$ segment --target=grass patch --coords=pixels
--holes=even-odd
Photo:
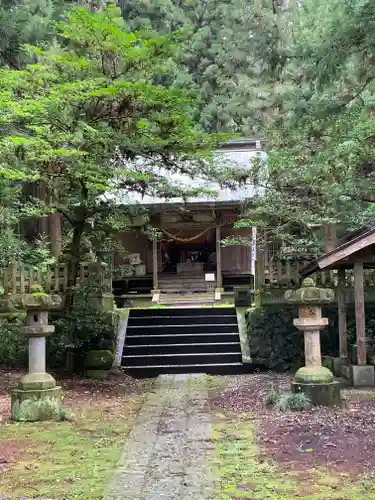
[[[5,447],[10,443],[25,442],[20,459],[0,473],[1,493],[12,498],[26,497],[30,498],[35,496],[47,498],[66,499],[102,499],[109,481],[123,449],[124,440],[134,422],[137,413],[146,395],[132,395],[116,398],[114,403],[110,398],[83,404],[80,408],[74,408],[74,420],[62,422],[24,423],[8,423],[0,426],[0,446]]]
[[[302,498],[306,500],[374,500],[375,494],[374,483],[364,476],[355,480],[342,474],[336,474],[331,471],[320,469],[315,469],[304,471],[299,468],[297,463],[290,464],[290,468],[281,468],[270,460],[263,456],[254,439],[254,431],[258,417],[254,414],[248,413],[231,417],[223,414],[216,414],[216,421],[213,432],[215,447],[213,462],[217,478],[215,500],[289,500],[293,498]]]

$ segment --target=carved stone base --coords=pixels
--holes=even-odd
[[[16,421],[27,421],[32,422],[50,420],[56,420],[60,418],[61,414],[61,387],[56,387],[48,389],[30,390],[15,389],[11,391],[12,419]]]
[[[296,382],[292,382],[292,392],[296,393],[301,392],[305,393],[310,399],[312,405],[317,406],[336,406],[340,405],[340,383],[335,381],[328,383],[311,383],[311,384]]]

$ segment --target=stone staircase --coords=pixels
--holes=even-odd
[[[215,304],[215,296],[214,292],[207,292],[205,293],[161,293],[158,303],[162,305],[172,305],[176,307],[191,306],[195,305],[198,306],[204,304]]]
[[[214,290],[215,284],[207,283],[204,275],[196,275],[182,274],[178,275],[174,274],[167,274],[159,276],[159,288],[162,294],[165,293],[193,293],[206,292],[210,289]]]
[[[122,368],[128,373],[138,376],[151,376],[163,373],[218,373],[223,374],[237,372],[243,370],[240,340],[235,308],[187,308],[131,310],[128,323],[122,361]]]

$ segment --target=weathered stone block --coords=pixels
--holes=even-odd
[[[332,371],[335,377],[342,377],[343,367],[349,364],[348,359],[344,358],[337,357],[333,357],[332,360]]]
[[[342,377],[343,377],[349,381],[350,381],[351,368],[349,364],[342,366]]]
[[[375,385],[375,371],[373,365],[350,365],[349,378],[351,384],[355,387],[370,387]]]
[[[233,286],[235,307],[247,307],[251,305],[253,301],[254,297],[254,294],[250,288],[244,287],[234,287]]]
[[[340,405],[341,398],[340,395],[340,386],[339,382],[334,381],[329,383],[316,383],[308,384],[306,383],[292,382],[292,392],[296,393],[301,392],[305,393],[310,399],[312,405],[317,406],[336,406]]]
[[[59,419],[61,414],[61,387],[55,387],[51,389],[41,390],[30,390],[14,389],[11,393],[12,419],[16,421],[28,421],[32,422]]]
[[[349,346],[349,353],[348,351],[349,359],[349,363],[355,365],[357,362],[357,345],[354,344]]]
[[[324,356],[322,362],[323,366],[327,368],[332,372],[335,377],[340,377],[342,376],[342,372],[343,366],[348,364],[348,360],[343,358],[330,356]]]

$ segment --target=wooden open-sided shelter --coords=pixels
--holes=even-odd
[[[345,363],[348,358],[347,325],[347,318],[346,275],[348,270],[351,270],[354,278],[354,293],[356,328],[357,366],[367,366],[366,341],[365,318],[364,270],[375,268],[375,226],[370,225],[352,233],[339,242],[338,246],[330,251],[324,254],[317,259],[310,265],[301,271],[302,276],[307,276],[322,271],[337,270],[337,292],[338,312],[339,334],[339,347],[340,357]],[[374,378],[372,372],[372,384]]]

